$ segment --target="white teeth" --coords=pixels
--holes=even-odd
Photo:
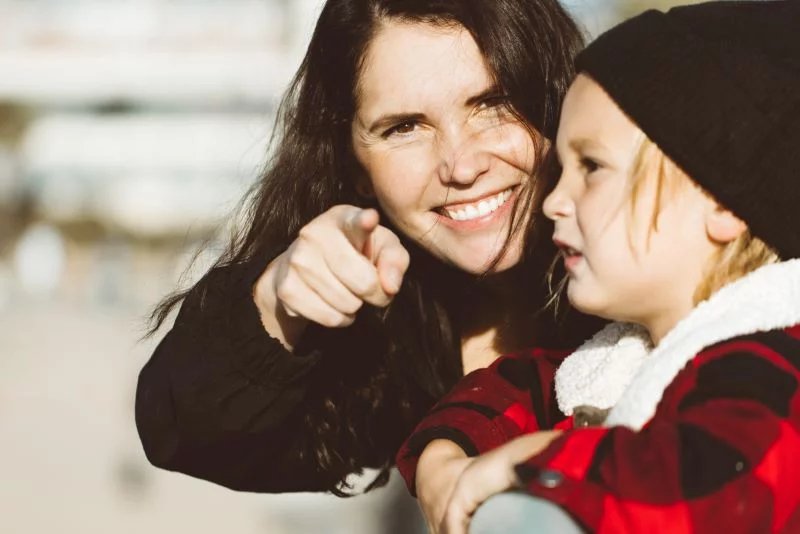
[[[507,201],[511,195],[511,188],[487,199],[482,200],[476,204],[466,206],[457,210],[444,208],[446,213],[451,219],[459,221],[465,221],[483,217],[495,211]]]

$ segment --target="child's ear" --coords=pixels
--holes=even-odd
[[[730,211],[721,206],[717,205],[706,215],[706,230],[710,239],[718,243],[724,244],[735,240],[747,229],[747,225],[739,218]]]

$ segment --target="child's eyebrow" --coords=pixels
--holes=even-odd
[[[606,150],[607,148],[604,144],[600,142],[595,139],[583,137],[583,138],[572,139],[568,144],[569,148],[574,151],[579,153],[594,149],[601,149]]]
[[[593,149],[598,149],[605,150],[606,146],[594,139],[586,137],[581,137],[579,138],[571,139],[566,142],[566,148],[575,153],[581,154]],[[554,152],[557,161],[560,166],[562,163],[562,153],[561,149],[562,147],[561,143],[556,143]]]

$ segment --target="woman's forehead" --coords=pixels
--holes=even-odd
[[[451,26],[391,21],[383,24],[368,47],[357,88],[359,114],[370,115],[384,112],[388,109],[405,110],[423,107],[449,105],[464,102],[476,94],[484,91],[494,83],[483,56],[470,33],[461,26]]]

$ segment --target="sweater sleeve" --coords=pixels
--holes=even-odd
[[[252,298],[252,286],[264,266],[247,264],[217,268],[211,271],[204,283],[193,290],[184,301],[172,328],[163,339],[140,373],[136,395],[136,423],[147,458],[156,466],[209,480],[237,490],[259,491],[323,490],[310,466],[290,461],[297,454],[290,454],[300,441],[303,427],[292,415],[304,398],[310,375],[320,357],[316,352],[291,353],[265,331]]]
[[[530,493],[560,505],[591,532],[606,533],[649,532],[656,533],[723,532],[730,534],[750,532],[800,532],[800,398],[798,392],[800,343],[798,330],[794,335],[781,334],[755,335],[708,349],[696,357],[667,388],[654,416],[638,433],[625,427],[575,429],[565,432],[544,451],[516,468],[523,486]]]
[[[488,368],[476,370],[466,376],[431,410],[401,447],[396,458],[397,465],[411,493],[415,495],[415,479],[418,460],[427,445],[437,439],[447,439],[459,445],[468,456],[477,456],[523,434],[549,428],[565,417],[558,410],[554,394],[554,377],[556,368],[568,352],[534,349],[529,351],[501,357]]]

